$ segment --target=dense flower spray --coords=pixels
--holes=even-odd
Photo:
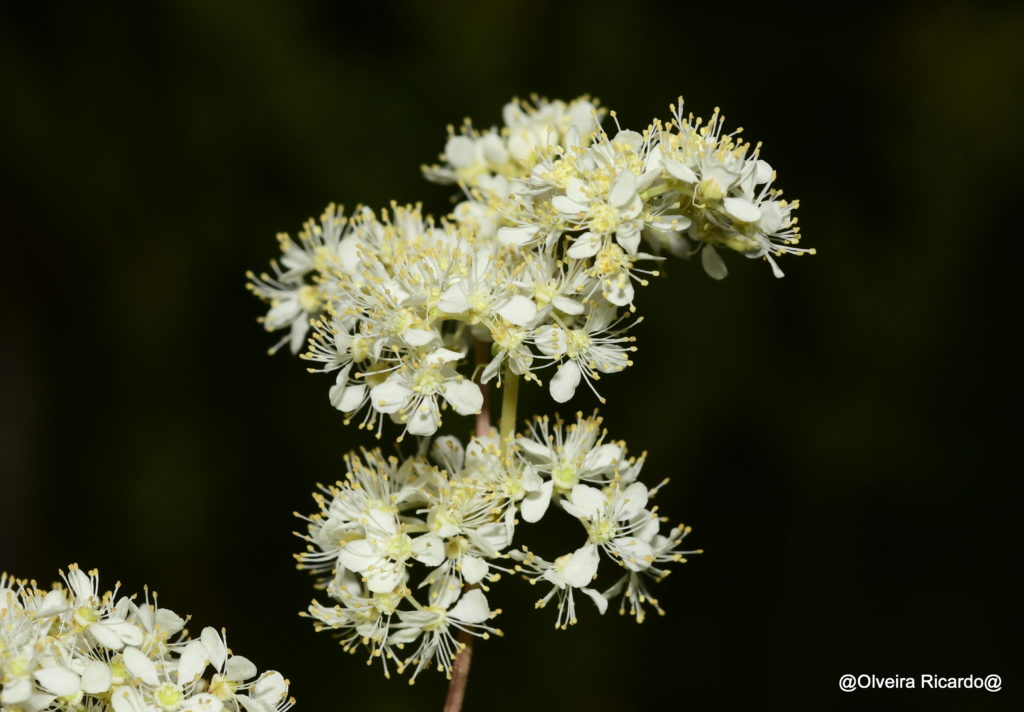
[[[61,574],[62,581],[47,591],[30,582],[0,574],[0,708],[5,712],[34,712],[54,710],[78,712],[284,712],[295,703],[288,695],[288,683],[278,671],[259,673],[252,662],[228,650],[225,632],[206,626],[194,640],[185,631],[186,619],[158,604],[156,594],[147,590],[142,598],[121,595],[119,587],[101,594],[96,570],[87,573],[74,565]]]
[[[269,273],[250,275],[250,289],[270,304],[263,325],[285,334],[272,351],[286,344],[316,371],[333,375],[329,401],[348,421],[401,442],[407,434],[421,437],[415,454],[401,459],[374,449],[348,455],[344,479],[315,493],[317,512],[305,518],[307,550],[298,555],[299,567],[313,572],[332,603],[313,602],[307,613],[319,630],[335,631],[350,652],[364,646],[385,670],[410,671],[410,682],[428,666],[452,674],[471,638],[496,635],[493,585],[504,574],[520,574],[544,590],[537,607],[553,604],[559,629],[577,622],[580,595],[603,613],[613,599],[640,622],[650,609],[663,612],[648,586],[668,575],[667,564],[685,561],[688,526],[671,526],[652,503],[660,488],[640,481],[644,460],[606,432],[598,415],[578,414],[568,422],[537,417],[516,433],[516,401],[521,380],[543,385],[556,403],[569,402],[582,384],[602,402],[597,382],[634,364],[637,287],[646,285],[666,255],[699,256],[705,272],[717,280],[727,275],[725,252],[766,261],[776,276],[783,276],[775,259],[814,251],[800,247],[794,208],[774,186],[775,172],[737,132],[726,133],[718,110],[707,123],[683,112],[681,99],[667,122],[656,120],[641,132],[601,125],[606,113],[587,97],[567,103],[536,98],[507,104],[501,129],[451,128],[440,163],[423,169],[428,180],[458,185],[463,197],[450,214],[435,220],[415,205],[345,212],[332,205],[295,238],[279,235],[282,254]],[[515,544],[518,528],[537,525],[552,514],[578,520],[578,538],[535,552]],[[477,417],[474,435],[467,441],[437,433],[448,410]],[[490,427],[490,386],[502,394],[499,428]]]

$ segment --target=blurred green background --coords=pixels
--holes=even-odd
[[[693,263],[671,262],[668,276],[641,293],[638,366],[603,383],[610,433],[649,453],[646,477],[672,476],[660,507],[695,527],[691,542],[707,550],[658,586],[668,616],[640,625],[584,607],[580,626],[554,633],[552,612],[531,609],[537,591],[513,581],[501,590],[505,638],[478,646],[466,710],[593,709],[1021,709],[1018,500],[1018,268],[1024,105],[1024,8],[1014,4],[928,3],[812,12],[685,3],[424,3],[363,5],[182,0],[112,8],[101,3],[8,3],[0,13],[0,205],[7,262],[0,362],[0,569],[50,582],[72,560],[139,591],[146,582],[194,625],[227,626],[234,649],[289,676],[302,710],[438,710],[445,681],[425,674],[414,688],[367,669],[295,615],[313,596],[308,577],[293,569],[295,511],[311,511],[313,483],[340,477],[342,452],[369,441],[328,406],[328,378],[307,375],[300,361],[264,353],[273,340],[255,322],[262,308],[243,288],[246,269],[261,269],[276,252],[275,232],[292,231],[331,201],[380,206],[393,199],[445,212],[451,190],[423,182],[417,168],[442,151],[446,126],[468,116],[488,127],[512,95],[597,96],[629,127],[641,128],[680,94],[704,116],[717,106],[763,148],[788,196],[801,199],[800,222],[818,257],[781,261],[788,277],[775,281],[764,263],[732,259],[729,279],[716,284]],[[841,673],[1004,675],[1004,692],[838,692]],[[551,410],[551,402],[531,387],[521,413]],[[583,389],[562,412],[595,407]]]

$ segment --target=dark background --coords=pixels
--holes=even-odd
[[[293,570],[295,511],[311,511],[313,484],[342,476],[341,453],[368,441],[328,406],[326,377],[307,375],[300,361],[264,353],[273,340],[255,322],[262,308],[244,289],[246,269],[261,269],[276,252],[275,232],[295,230],[332,200],[351,205],[423,200],[432,212],[445,212],[451,190],[423,182],[417,167],[442,151],[446,125],[471,115],[481,127],[499,122],[504,101],[533,92],[567,99],[589,91],[639,130],[680,94],[703,116],[717,105],[765,149],[818,257],[781,260],[788,277],[776,281],[764,263],[730,259],[731,277],[717,284],[692,263],[671,262],[668,277],[641,292],[638,367],[603,382],[610,433],[649,453],[647,480],[671,476],[660,507],[695,527],[690,541],[707,549],[657,587],[669,616],[640,625],[582,604],[581,624],[567,632],[552,631],[553,611],[532,611],[537,591],[513,581],[495,592],[507,637],[478,646],[466,709],[718,709],[1019,709],[1021,697],[1018,512],[1020,353],[1009,342],[1019,327],[1020,200],[1024,112],[1024,10],[1012,5],[930,4],[810,13],[774,6],[620,3],[424,3],[356,9],[341,3],[229,3],[192,0],[123,8],[94,3],[12,5],[0,12],[0,217],[6,261],[0,359],[0,568],[49,583],[72,560],[139,591],[148,582],[173,609],[194,614],[192,627],[227,626],[234,649],[289,676],[301,709],[440,710],[445,682],[427,673],[414,688],[368,669],[295,615],[313,595],[307,575]],[[839,693],[836,682],[843,673],[1003,675],[1004,692]],[[531,387],[520,413],[550,411],[552,403]],[[595,406],[583,388],[563,413]]]

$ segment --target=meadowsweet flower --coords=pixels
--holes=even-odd
[[[101,593],[97,571],[84,572],[74,564],[61,574],[63,582],[46,591],[32,583],[0,575],[0,705],[12,712],[111,710],[115,712],[211,712],[249,710],[256,712],[282,712],[294,703],[287,695],[287,684],[278,673],[268,672],[255,681],[256,667],[245,658],[228,654],[223,634],[206,627],[199,639],[188,639],[183,631],[184,619],[168,609],[157,606],[156,595],[147,591],[142,603],[136,603],[133,597],[119,596],[118,589]],[[210,678],[206,673],[208,666],[214,668]]]
[[[317,630],[332,631],[348,652],[364,649],[389,672],[410,670],[412,679],[429,666],[451,674],[454,659],[470,637],[494,634],[490,601],[505,574],[518,573],[549,588],[537,606],[557,601],[556,628],[577,622],[576,593],[589,597],[602,614],[616,595],[640,622],[647,604],[662,612],[649,587],[691,552],[680,548],[689,528],[678,526],[662,534],[663,518],[650,503],[661,487],[640,482],[646,456],[629,456],[624,442],[609,439],[597,414],[570,422],[535,418],[524,433],[515,434],[515,413],[520,381],[545,386],[553,402],[569,402],[583,383],[603,403],[594,382],[632,366],[638,347],[631,331],[642,319],[642,291],[666,258],[699,256],[705,273],[723,279],[728,251],[763,260],[781,277],[776,257],[814,252],[798,246],[797,202],[783,199],[772,168],[738,131],[726,133],[718,110],[706,124],[672,105],[668,121],[654,120],[640,130],[600,125],[605,112],[587,97],[567,102],[534,98],[505,105],[501,126],[480,129],[470,121],[449,130],[438,165],[423,168],[428,180],[459,186],[452,213],[433,219],[418,205],[360,208],[347,218],[330,207],[319,223],[309,222],[297,242],[283,239],[281,265],[273,264],[273,276],[251,277],[251,289],[272,305],[263,325],[285,331],[293,352],[304,338],[310,371],[332,374],[327,399],[343,416],[382,437],[387,422],[418,438],[414,455],[385,457],[377,449],[346,457],[346,479],[313,494],[318,511],[306,517],[298,566],[311,572],[329,602],[313,601],[307,612]],[[516,544],[523,525],[540,526],[551,516],[568,516],[582,527],[580,539],[536,553]],[[265,712],[257,692],[210,659],[226,689],[249,691],[235,697],[245,709]],[[477,416],[475,435],[467,440],[439,433],[445,411]],[[490,384],[501,389],[501,430],[489,427]],[[612,585],[596,583],[614,569]],[[209,688],[218,701],[233,700]]]

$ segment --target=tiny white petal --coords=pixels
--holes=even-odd
[[[592,486],[582,484],[578,484],[573,487],[569,497],[569,502],[573,505],[574,511],[571,513],[578,517],[590,519],[594,517],[607,503],[607,499],[602,491]]]
[[[150,658],[135,647],[126,647],[123,653],[123,660],[128,671],[134,676],[139,678],[148,685],[155,686],[159,685],[159,679],[157,669],[154,662]]]
[[[579,385],[582,375],[580,368],[574,361],[566,361],[558,370],[549,383],[549,389],[552,397],[556,402],[562,403],[566,402],[572,398],[578,385]]]
[[[594,233],[589,231],[584,233],[574,240],[565,255],[573,259],[583,259],[591,257],[595,255],[601,247],[602,241],[601,237]]]
[[[461,570],[464,581],[468,584],[474,584],[482,580],[489,570],[487,563],[483,559],[469,554],[466,554],[461,557],[460,562]]]
[[[464,379],[459,381],[446,381],[441,388],[444,397],[457,413],[464,415],[480,413],[483,403],[483,396],[478,384],[468,380]]]
[[[78,692],[80,687],[80,679],[78,675],[62,667],[55,666],[45,668],[35,671],[34,676],[39,685],[45,690],[60,697],[71,696]]]
[[[246,658],[242,656],[231,656],[226,662],[225,673],[228,679],[237,682],[243,681],[254,677],[258,673],[256,666]]]
[[[701,251],[701,259],[702,265],[706,273],[711,277],[717,280],[724,279],[728,273],[727,267],[721,257],[714,248],[710,244],[706,244]]]
[[[741,222],[752,223],[757,222],[761,216],[761,212],[759,208],[751,202],[743,198],[731,197],[727,197],[723,202],[726,213],[736,220]]]
[[[480,589],[474,589],[464,594],[457,604],[448,612],[449,617],[462,622],[473,624],[484,623],[490,616],[490,610],[486,598]]]
[[[534,523],[542,519],[549,506],[553,488],[553,482],[550,479],[541,485],[537,490],[527,492],[521,504],[520,510],[524,521],[530,523]]]
[[[581,588],[582,592],[589,596],[593,601],[602,615],[605,613],[608,607],[608,601],[606,597],[594,589],[586,588]]]
[[[413,540],[412,546],[413,558],[430,567],[435,567],[440,565],[445,559],[445,555],[444,544],[440,538],[431,534],[424,534]]]
[[[524,326],[528,324],[536,317],[537,311],[536,305],[532,299],[522,295],[514,295],[507,300],[497,311],[498,314],[510,323],[520,326]]]
[[[596,573],[599,562],[599,555],[598,548],[592,544],[587,544],[573,553],[565,564],[562,574],[569,585],[580,589],[590,583]]]
[[[185,647],[178,661],[178,668],[177,672],[178,684],[184,686],[191,683],[204,672],[208,662],[208,650],[201,640],[192,640]]]
[[[530,242],[537,235],[538,227],[503,227],[498,229],[497,234],[499,240],[502,244],[509,245],[521,245]]]
[[[223,666],[227,653],[226,646],[222,637],[214,628],[207,626],[201,632],[200,639],[205,647],[210,661],[215,668],[219,669]]]
[[[112,683],[112,673],[109,665],[101,661],[92,661],[86,665],[82,672],[81,679],[81,688],[83,692],[94,695],[99,695],[108,691]]]

